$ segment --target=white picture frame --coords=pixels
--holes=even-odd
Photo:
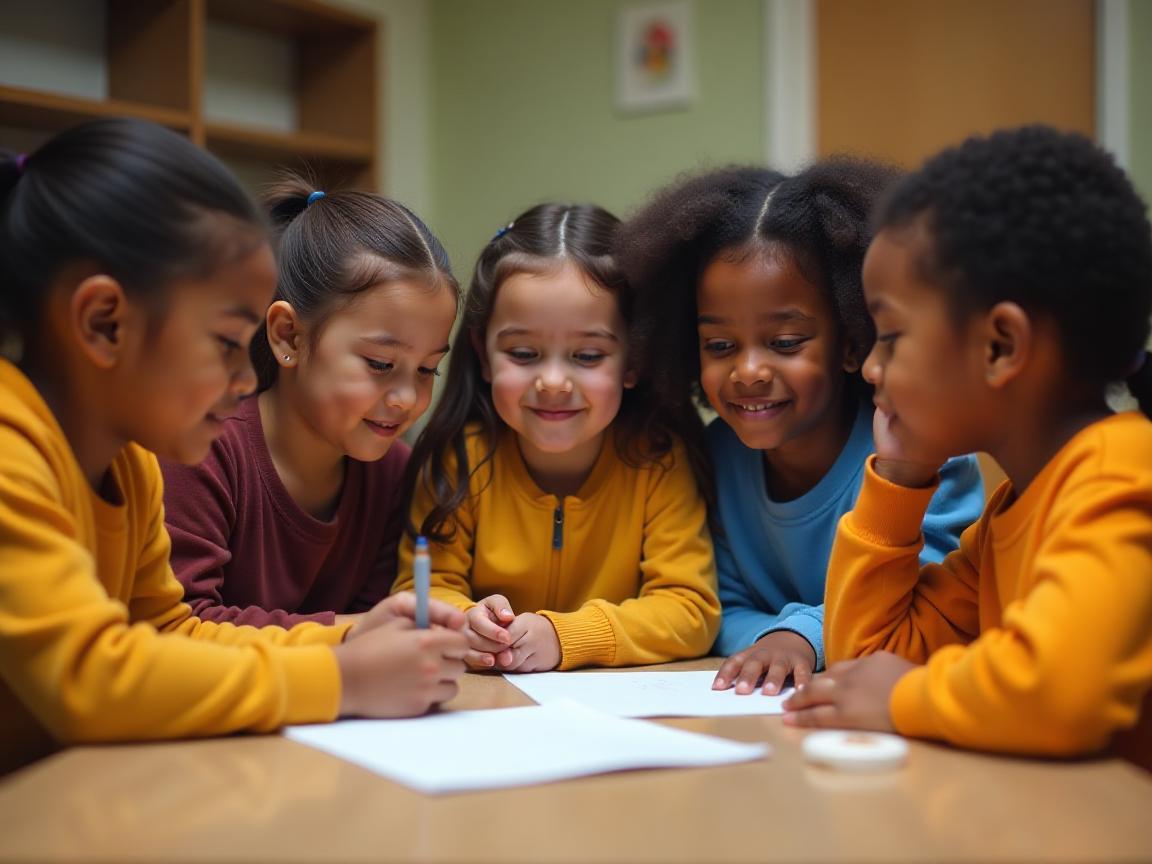
[[[693,0],[663,0],[663,2],[629,3],[621,6],[617,14],[616,105],[621,111],[653,111],[689,107],[696,97],[695,45]]]

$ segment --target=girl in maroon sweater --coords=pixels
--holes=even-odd
[[[275,298],[250,348],[259,379],[258,396],[241,404],[204,462],[195,467],[164,463],[166,522],[173,541],[172,565],[198,618],[243,624],[291,626],[307,619],[331,624],[353,618],[387,595],[395,575],[397,545],[404,519],[401,483],[410,448],[398,439],[427,408],[459,302],[459,290],[442,245],[418,217],[398,203],[368,192],[318,192],[296,177],[288,179],[267,199],[278,234],[279,279]]]

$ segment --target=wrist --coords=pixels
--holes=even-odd
[[[876,474],[883,479],[893,484],[909,488],[925,488],[934,484],[940,466],[929,465],[922,463],[885,459],[876,456],[873,462],[873,468]]]

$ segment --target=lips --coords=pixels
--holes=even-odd
[[[560,422],[571,418],[581,413],[581,409],[554,409],[532,408],[530,410],[538,417],[543,420],[553,422]]]
[[[791,400],[744,399],[742,400],[732,400],[727,403],[729,408],[741,416],[753,418],[773,416],[790,403]]]
[[[401,423],[391,423],[364,418],[364,422],[373,433],[386,438],[396,436],[399,432],[401,427]]]

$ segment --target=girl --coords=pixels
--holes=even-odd
[[[640,293],[650,328],[664,337],[657,388],[679,403],[688,405],[695,390],[719,416],[708,427],[708,442],[715,472],[718,504],[713,521],[723,620],[715,652],[730,656],[717,673],[713,687],[748,694],[763,680],[763,693],[778,693],[788,675],[801,684],[824,665],[822,633],[824,578],[837,520],[856,500],[865,458],[872,449],[870,405],[858,369],[874,335],[861,300],[860,271],[869,236],[867,216],[877,192],[893,179],[892,171],[865,162],[839,159],[817,164],[792,177],[757,168],[730,168],[689,179],[663,191],[623,229],[620,244],[624,266]],[[974,458],[950,463],[924,524],[927,559],[938,559],[955,547],[960,530],[976,518],[984,496]]]
[[[172,564],[193,610],[202,619],[264,626],[353,619],[388,594],[395,575],[397,543],[407,513],[401,505],[401,483],[410,448],[398,439],[428,407],[437,366],[446,351],[458,301],[458,287],[441,244],[415,215],[394,201],[361,191],[318,192],[291,176],[268,196],[272,217],[280,229],[278,292],[253,343],[252,358],[259,375],[258,398],[244,402],[224,426],[208,458],[196,467],[164,461],[166,518],[173,545]]]
[[[705,525],[705,512],[686,451],[673,432],[679,420],[653,400],[634,351],[631,294],[610,253],[618,220],[598,207],[545,204],[523,213],[499,232],[481,253],[468,295],[464,323],[453,344],[447,389],[415,448],[410,473],[414,485],[413,522],[432,542],[433,594],[466,611],[470,666],[525,672],[594,665],[648,664],[701,655],[713,641],[719,620],[712,552]],[[403,543],[401,561],[411,563],[413,543]],[[406,578],[394,590],[411,587]]]
[[[1044,127],[1032,127],[974,138],[937,156],[896,188],[878,213],[879,233],[868,253],[864,273],[866,297],[880,336],[863,369],[876,389],[876,446],[856,508],[840,523],[829,572],[827,638],[829,660],[872,655],[833,666],[787,703],[789,724],[888,729],[974,748],[1030,754],[1082,754],[1107,746],[1152,769],[1152,426],[1140,411],[1112,412],[1104,399],[1108,384],[1126,379],[1146,414],[1152,405],[1152,381],[1145,352],[1152,302],[1152,234],[1143,203],[1110,157],[1085,138]],[[971,450],[987,450],[1008,474],[981,517],[942,564],[919,565],[917,528],[943,458]]]
[[[387,599],[366,615],[354,637],[342,643],[350,628],[307,623],[288,631],[209,623],[193,617],[168,563],[169,542],[162,515],[161,477],[153,452],[189,463],[204,457],[229,415],[256,382],[244,348],[268,306],[276,277],[260,217],[235,181],[217,161],[175,133],[142,121],[108,119],[63,132],[27,158],[0,155],[0,302],[5,342],[23,344],[18,364],[0,359],[0,772],[30,760],[61,743],[196,736],[332,719],[339,714],[388,715],[420,712],[453,694],[466,646],[459,612],[440,606],[433,611],[442,629],[414,632],[412,597]]]

